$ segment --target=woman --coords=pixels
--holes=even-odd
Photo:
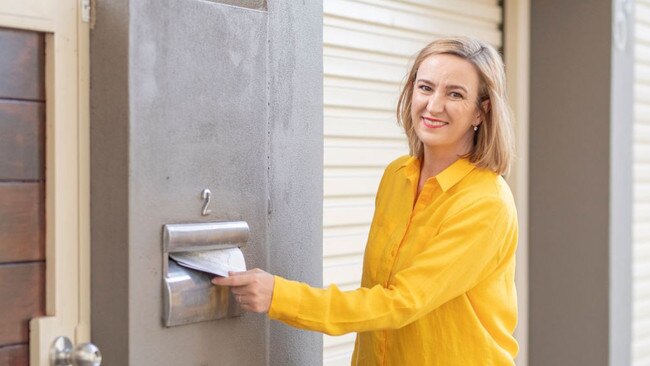
[[[245,310],[268,313],[270,317],[296,327],[335,335],[358,331],[352,365],[513,365],[518,347],[513,335],[517,319],[516,294],[514,280],[517,227],[516,212],[511,192],[501,175],[507,172],[512,154],[509,111],[506,103],[504,70],[501,58],[494,48],[478,40],[460,37],[433,41],[418,54],[400,96],[397,115],[409,141],[410,156],[401,157],[389,164],[384,173],[378,189],[375,212],[364,257],[362,287],[353,291],[341,292],[336,286],[320,289],[272,275],[257,269],[214,280],[215,284],[229,286]]]

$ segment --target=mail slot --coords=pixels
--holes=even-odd
[[[249,236],[249,226],[245,221],[179,224],[169,224],[163,226],[163,315],[163,324],[168,327],[237,316],[241,315],[242,311],[239,305],[230,294],[229,288],[211,285],[211,280],[214,275],[181,266],[174,261],[170,259],[170,253],[193,252],[207,251],[241,247],[247,243]]]

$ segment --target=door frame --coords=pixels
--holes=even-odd
[[[46,274],[45,284],[46,300],[45,316],[30,320],[30,365],[47,365],[50,345],[56,336],[67,336],[75,343],[90,341],[90,260],[89,127],[89,23],[81,18],[81,0],[24,0],[20,2],[0,1],[0,27],[45,32],[45,84],[46,106],[45,180]]]

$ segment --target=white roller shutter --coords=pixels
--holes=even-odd
[[[635,37],[635,68],[636,78],[634,86],[635,90],[634,157],[633,177],[634,181],[633,200],[633,325],[632,362],[633,366],[650,365],[650,0],[637,0],[635,12],[636,16]]]
[[[479,37],[500,48],[502,44],[502,10],[498,0],[324,0],[324,138],[324,284],[335,283],[344,289],[356,289],[360,282],[363,252],[374,207],[374,196],[384,167],[393,159],[408,152],[404,136],[395,121],[395,108],[401,82],[405,76],[410,58],[429,41],[441,36],[455,34]],[[350,334],[339,337],[324,336],[324,365],[349,365],[355,334]]]

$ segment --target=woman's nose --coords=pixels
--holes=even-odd
[[[429,96],[427,104],[427,111],[432,114],[438,113],[443,111],[444,109],[444,101],[442,97],[441,97],[439,93],[433,93]]]

